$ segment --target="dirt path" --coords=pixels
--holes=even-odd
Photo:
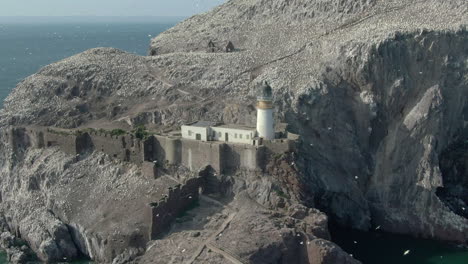
[[[215,200],[205,196],[200,196],[200,199],[208,200],[209,201],[221,205],[226,208],[233,210],[219,228],[208,238],[204,241],[206,242],[200,245],[192,256],[186,263],[188,264],[192,264],[205,248],[205,247],[217,253],[222,255],[222,256],[230,261],[235,264],[243,264],[239,257],[235,256],[234,254],[222,249],[217,247],[212,244],[212,241],[227,228],[236,215],[238,213],[231,207],[229,207]]]
[[[245,264],[239,260],[241,258],[234,255],[234,254],[229,252],[226,250],[219,248],[215,246],[211,243],[206,243],[207,248],[210,249],[215,252],[222,255],[225,258],[230,261],[234,264]]]

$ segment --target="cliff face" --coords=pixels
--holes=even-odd
[[[301,134],[304,140],[302,156],[305,160],[308,182],[315,195],[316,205],[330,213],[340,222],[359,228],[367,228],[372,224],[381,225],[384,230],[449,240],[467,241],[467,221],[444,206],[436,195],[436,189],[444,185],[439,166],[439,155],[453,140],[466,135],[467,79],[467,41],[468,5],[462,1],[231,1],[207,14],[194,16],[152,40],[150,54],[167,54],[202,51],[210,39],[222,46],[231,39],[239,50],[234,54],[215,53],[211,56],[241,58],[249,65],[225,85],[217,85],[215,89],[248,94],[248,84],[263,79],[269,80],[274,88],[278,106],[277,119],[290,123],[292,129]],[[177,45],[168,45],[175,38]]]
[[[11,230],[36,236],[27,238],[35,252],[54,252],[43,248],[57,248],[55,259],[74,256],[80,251],[101,261],[116,259],[123,262],[140,254],[146,246],[144,219],[140,211],[144,203],[100,202],[141,200],[141,193],[155,194],[137,174],[138,168],[128,168],[96,153],[77,159],[53,150],[36,150],[29,148],[29,138],[20,133],[16,136],[21,144],[12,148],[8,143],[8,125],[44,125],[64,127],[128,127],[141,124],[157,128],[173,128],[185,122],[206,119],[255,125],[254,86],[267,79],[274,90],[277,122],[289,122],[291,131],[300,134],[303,142],[296,158],[298,174],[284,174],[277,180],[267,180],[254,174],[230,176],[223,180],[238,200],[244,194],[265,207],[278,206],[275,184],[293,192],[298,184],[307,190],[302,198],[343,224],[363,229],[379,224],[384,230],[439,239],[465,242],[468,238],[468,220],[452,206],[446,206],[438,196],[448,180],[441,173],[439,157],[450,144],[467,136],[468,112],[468,6],[464,0],[388,1],[379,0],[347,1],[328,1],[232,0],[210,12],[192,17],[152,40],[148,57],[135,56],[113,49],[93,49],[45,67],[18,85],[6,101],[0,113],[1,135],[2,207]],[[313,263],[327,260],[310,260],[318,251],[352,261],[331,245],[323,252],[317,237],[308,237],[311,247],[304,251],[288,244],[295,235],[291,233],[281,240],[273,217],[263,216],[273,224],[252,223],[253,234],[266,232],[272,236],[259,238],[258,244],[272,251],[247,251],[250,242],[234,247],[235,253],[251,259],[261,258],[280,248],[283,254],[273,260],[287,260],[290,252],[302,252],[304,258]],[[220,207],[204,225],[216,230],[232,212]],[[159,249],[172,247],[163,239],[150,248],[140,261],[148,262],[163,253]],[[220,48],[232,40],[236,49],[234,53],[206,52],[210,39]],[[254,212],[241,204],[237,206],[241,220],[233,218],[233,226],[242,227]],[[187,228],[181,223],[167,236],[182,241]],[[280,217],[292,230],[300,220],[286,214]],[[79,195],[73,192],[84,178],[89,182]],[[196,253],[196,235],[186,246]],[[202,251],[199,258],[214,259],[209,251]],[[318,225],[321,214],[312,212],[313,223]],[[41,208],[36,216],[26,217],[33,208]],[[108,219],[102,223],[93,223],[96,218]],[[129,207],[138,212],[124,213]],[[63,227],[70,232],[60,236]],[[131,229],[142,224],[139,232]],[[84,200],[89,207],[80,207]]]

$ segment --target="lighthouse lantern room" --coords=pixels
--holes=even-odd
[[[265,80],[259,88],[257,96],[257,125],[256,130],[257,128],[258,137],[263,138],[267,140],[271,140],[275,138],[274,123],[274,116],[273,118],[274,110],[273,103],[272,88]]]

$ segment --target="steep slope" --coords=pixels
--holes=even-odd
[[[204,52],[209,39],[221,46],[232,40],[238,49],[237,54],[214,53],[227,58],[235,56],[249,62],[249,66],[232,79],[229,90],[246,88],[248,82],[267,78],[274,87],[279,108],[278,119],[287,122],[304,137],[303,155],[306,160],[311,188],[318,193],[317,205],[335,215],[335,220],[360,228],[367,228],[372,223],[383,226],[386,230],[449,240],[466,241],[468,221],[447,209],[434,193],[443,183],[439,168],[438,156],[453,139],[463,135],[466,125],[467,71],[467,43],[468,6],[465,1],[429,1],[231,1],[209,13],[195,16],[152,40],[150,54],[170,54],[176,52]]]
[[[255,122],[254,89],[259,81],[268,80],[274,90],[277,122],[289,122],[291,131],[301,134],[303,140],[297,163],[308,189],[307,204],[324,210],[336,221],[362,230],[378,224],[386,231],[464,242],[468,239],[468,220],[444,205],[435,193],[445,185],[439,167],[439,156],[452,142],[467,136],[468,112],[468,4],[463,0],[388,1],[296,0],[232,0],[210,12],[192,17],[152,40],[149,57],[140,57],[109,48],[93,49],[48,66],[19,84],[6,101],[0,115],[2,130],[2,207],[12,230],[40,234],[28,240],[32,244],[47,236],[47,248],[62,244],[68,251],[55,257],[73,256],[80,251],[103,261],[116,258],[127,248],[104,244],[102,237],[114,238],[110,228],[94,239],[100,226],[86,220],[87,213],[100,208],[94,199],[82,198],[90,207],[80,213],[67,214],[65,208],[56,207],[47,193],[51,192],[67,201],[80,198],[65,195],[83,176],[90,177],[101,158],[95,153],[78,161],[54,151],[41,153],[22,145],[17,152],[7,145],[8,125],[20,126],[33,124],[66,127],[132,127],[141,123],[158,130],[174,128],[185,122],[204,119],[251,125]],[[101,191],[121,186],[114,176],[128,184],[130,199],[138,199],[140,192],[152,192],[142,185],[136,168],[121,169],[122,165],[106,162],[97,172],[103,179],[90,182],[101,194],[97,199],[111,200],[114,193]],[[68,225],[74,219],[84,226],[89,241],[98,241],[99,246],[77,245],[66,236],[61,243],[57,233],[46,230],[63,230],[57,225],[45,228],[39,221],[35,230],[24,230],[30,223],[19,224],[32,200],[36,199],[43,219],[58,219]],[[232,176],[239,189],[235,196],[240,199],[243,188],[247,188],[247,194],[263,206],[272,204],[267,198],[274,192],[266,180],[251,175],[246,178]],[[265,224],[265,231],[254,221],[251,228],[273,235],[268,239],[261,238],[258,243],[274,252],[281,251],[283,255],[274,256],[276,261],[301,251],[296,246],[284,247],[292,236],[280,240],[275,224]],[[141,221],[121,214],[124,245],[132,249],[118,258],[123,262],[141,253],[145,238],[133,245],[132,221]],[[207,52],[208,40],[213,40],[220,49],[231,40],[237,49],[234,53]],[[239,246],[234,253],[250,258],[266,256],[260,249],[251,251]],[[352,261],[331,244],[328,251],[308,248],[310,256],[319,251]],[[39,173],[43,179],[56,179],[50,183],[39,184],[40,189],[26,187]],[[149,263],[160,253],[156,247],[149,250],[139,261]],[[247,219],[255,218],[252,211],[240,206]],[[213,218],[204,227],[208,228],[224,222]],[[168,235],[182,240],[185,233],[176,231]],[[199,258],[211,259],[213,253],[202,251]],[[125,210],[126,204],[116,203],[114,212]],[[159,246],[171,248],[170,240],[161,240]],[[234,219],[233,227],[248,223]],[[51,165],[69,159],[63,167]],[[324,244],[313,237],[311,245]],[[59,180],[63,180],[65,185],[54,185]],[[231,228],[226,234],[236,237]],[[30,166],[36,159],[40,164]],[[143,231],[134,233],[140,238]]]

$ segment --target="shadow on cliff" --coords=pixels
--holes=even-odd
[[[435,194],[437,188],[443,185],[439,165],[439,155],[463,129],[464,123],[459,121],[467,107],[468,89],[466,65],[468,38],[468,31],[461,29],[456,32],[431,32],[425,31],[402,34],[397,32],[391,37],[375,46],[360,45],[353,50],[351,56],[343,56],[342,60],[324,68],[321,81],[313,82],[306,93],[299,95],[294,109],[288,111],[285,115],[293,130],[301,135],[303,142],[300,153],[304,160],[307,184],[314,194],[316,207],[328,213],[334,220],[342,225],[366,230],[372,225],[381,225],[384,230],[446,240],[466,241],[468,221],[458,218],[444,206]]]

